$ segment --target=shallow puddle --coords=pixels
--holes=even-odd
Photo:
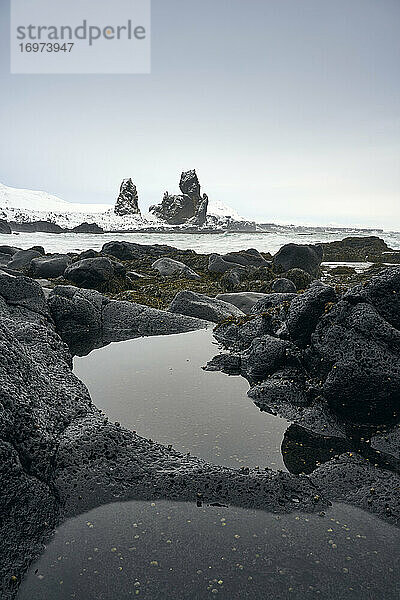
[[[318,598],[333,600],[394,600],[400,597],[400,581],[398,577],[400,531],[358,509],[336,504],[323,516],[298,513],[278,516],[261,511],[204,506],[199,508],[190,503],[135,501],[105,505],[66,522],[59,528],[44,554],[31,569],[21,586],[18,600],[121,600],[136,598],[187,600],[217,597],[225,599],[254,598],[258,600]]]
[[[284,419],[261,412],[246,395],[249,386],[244,378],[230,376],[217,372],[207,372],[201,369],[220,350],[213,341],[212,332],[203,330],[184,334],[141,338],[112,344],[92,352],[87,356],[74,358],[74,373],[88,386],[93,402],[111,419],[147,438],[166,445],[172,444],[175,449],[184,453],[189,452],[212,463],[231,467],[246,466],[253,467],[258,466],[286,470],[281,453],[281,444],[288,422]]]

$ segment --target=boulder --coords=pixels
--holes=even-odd
[[[12,256],[13,255],[21,249],[7,245],[0,245],[0,253],[5,254]]]
[[[95,288],[102,285],[111,279],[116,276],[119,268],[123,270],[123,266],[113,263],[108,257],[99,257],[95,258],[92,258],[80,260],[67,267],[64,273],[64,278],[83,288]]]
[[[253,306],[260,300],[266,298],[269,294],[254,292],[238,292],[236,293],[225,293],[217,295],[217,299],[223,300],[225,302],[232,304],[238,308],[246,314],[250,313]]]
[[[279,369],[285,367],[289,362],[290,355],[295,356],[296,350],[291,343],[269,335],[265,335],[254,339],[248,349],[242,352],[241,357],[241,373],[251,382],[262,381]]]
[[[375,276],[363,286],[358,286],[349,291],[345,296],[350,302],[363,301],[373,304],[381,316],[397,329],[400,330],[400,266],[396,266],[386,269],[376,276]]]
[[[220,282],[223,289],[229,290],[233,290],[237,287],[244,281],[248,278],[249,273],[247,267],[237,266],[225,272],[221,278]]]
[[[2,219],[0,219],[0,234],[10,234],[12,233],[10,225],[8,224],[6,220]]]
[[[361,261],[380,262],[384,259],[383,255],[391,251],[383,239],[376,236],[359,236],[343,238],[343,240],[324,243],[321,244],[323,251],[323,261],[332,262],[342,261],[347,262],[357,262]]]
[[[71,257],[67,255],[57,254],[40,257],[32,259],[29,269],[29,275],[38,278],[55,278],[64,274],[64,272],[71,262]]]
[[[31,233],[35,232],[54,233],[63,233],[65,230],[58,225],[54,223],[47,221],[38,221],[19,223],[14,221],[9,223],[13,231],[20,232],[26,232]]]
[[[89,249],[80,253],[78,259],[81,260],[89,258],[94,258],[98,257],[98,252],[92,249]]]
[[[315,329],[319,319],[325,312],[331,308],[333,303],[337,302],[337,297],[335,291],[332,287],[324,285],[311,286],[313,287],[292,299],[288,313],[287,326],[292,340],[301,347],[304,347],[310,343],[311,335]]]
[[[231,261],[227,261],[220,255],[216,254],[212,254],[209,258],[208,269],[210,272],[215,273],[223,274],[229,271],[234,267],[242,267],[238,263],[234,263]]]
[[[177,294],[171,303],[168,310],[171,312],[185,315],[214,322],[218,322],[223,321],[231,317],[239,317],[245,314],[235,306],[219,299],[213,298],[188,290],[184,290]]]
[[[22,307],[43,315],[47,315],[48,311],[46,301],[41,287],[36,281],[24,276],[14,276],[0,269],[0,294],[8,305]]]
[[[178,276],[194,280],[199,280],[202,278],[189,267],[182,262],[171,259],[171,258],[164,257],[159,259],[158,259],[152,264],[152,268],[158,270],[161,275],[166,276]]]
[[[275,268],[281,272],[287,271],[294,268],[298,268],[302,269],[314,277],[318,277],[323,254],[323,248],[319,245],[301,245],[292,243],[283,246],[273,257],[273,264]]]
[[[278,293],[274,293],[264,294],[264,297],[260,299],[255,303],[251,309],[250,314],[256,314],[261,313],[285,303],[289,304],[297,295],[296,293]]]
[[[83,223],[73,228],[71,231],[75,233],[97,234],[101,234],[105,231],[99,226],[95,223],[91,223],[83,222]]]
[[[279,278],[275,280],[274,280],[271,287],[273,291],[273,292],[284,293],[296,293],[296,287],[294,283],[290,280],[286,278]]]
[[[117,341],[142,336],[175,334],[209,327],[211,324],[206,321],[184,315],[176,314],[166,311],[155,309],[132,302],[124,301],[110,301],[103,307],[102,316],[102,327],[103,343],[107,343],[111,341]]]
[[[13,255],[11,261],[7,264],[8,268],[19,270],[28,270],[30,266],[31,262],[34,258],[42,257],[42,254],[36,250],[19,250]]]
[[[381,422],[396,418],[400,413],[400,332],[387,322],[373,305],[363,302],[353,305],[345,300],[341,300],[326,314],[320,319],[313,335],[311,350],[314,357],[314,368],[323,383],[323,395],[333,410],[356,422]]]
[[[119,216],[136,215],[140,215],[140,210],[138,204],[138,195],[136,186],[133,182],[131,178],[123,180],[120,187],[120,191],[114,209],[114,213]]]
[[[46,253],[44,247],[39,245],[37,245],[29,248],[28,250],[36,251],[40,253],[41,255],[45,255]]]
[[[132,242],[122,241],[111,241],[103,245],[102,249],[102,253],[116,258],[123,261],[134,260],[141,256],[147,256],[156,258],[161,256],[166,253],[177,251],[176,248],[165,245],[145,245]]]
[[[55,323],[57,331],[63,336],[73,333],[76,334],[80,332],[94,333],[100,335],[102,326],[102,307],[108,300],[99,293],[94,290],[84,290],[70,286],[57,286],[51,292],[48,299],[48,304],[51,315]]]
[[[221,256],[224,261],[234,263],[234,265],[240,265],[246,267],[251,266],[258,267],[265,266],[269,266],[270,262],[266,261],[260,253],[255,249],[250,249],[236,252],[230,252]]]

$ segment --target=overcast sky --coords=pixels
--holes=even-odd
[[[243,215],[265,221],[328,224],[359,224],[400,230],[399,108],[400,0],[152,0],[152,73],[148,75],[9,75],[9,1],[0,0],[0,181],[6,185],[46,190],[72,202],[114,202],[121,179],[131,176],[137,184],[142,207],[161,201],[164,190],[177,193],[180,171],[195,168],[208,197],[226,202]]]

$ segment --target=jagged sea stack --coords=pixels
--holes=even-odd
[[[187,224],[199,226],[204,225],[206,221],[208,202],[208,198],[206,194],[201,195],[201,187],[195,169],[182,173],[179,186],[182,195],[170,195],[166,192],[160,205],[151,206],[149,210],[157,217],[171,225],[178,225]]]
[[[114,213],[119,216],[135,215],[136,214],[140,215],[141,214],[140,210],[138,206],[138,195],[136,186],[133,182],[131,178],[123,180],[121,184],[119,196],[118,197],[114,209]]]

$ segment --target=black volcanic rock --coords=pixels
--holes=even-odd
[[[187,223],[199,226],[205,225],[208,203],[208,198],[206,194],[201,195],[201,187],[195,170],[181,173],[180,185],[181,195],[170,195],[166,192],[160,205],[151,206],[149,210],[157,217],[171,225],[181,225]]]
[[[301,245],[292,243],[284,245],[274,256],[273,261],[274,267],[281,271],[287,271],[296,268],[302,269],[314,277],[318,277],[320,266],[323,256],[323,248],[319,245]]]
[[[10,225],[13,231],[20,232],[25,232],[29,233],[32,232],[55,233],[60,233],[65,232],[63,228],[56,224],[48,221],[35,221],[31,222],[21,223],[14,222],[10,222]]]
[[[9,224],[4,219],[0,219],[0,234],[11,234],[11,228]]]
[[[376,236],[364,236],[360,237],[349,237],[337,241],[322,243],[324,261],[343,261],[354,262],[361,261],[380,262],[385,257],[381,255],[390,252],[391,250],[384,241],[384,240]]]
[[[125,272],[123,266],[119,263],[113,263],[108,257],[99,257],[80,260],[67,267],[64,273],[64,278],[81,287],[86,288],[97,288],[116,276],[122,275]]]
[[[59,254],[55,254],[51,255],[33,258],[30,263],[29,271],[29,275],[36,278],[55,278],[62,275],[71,262],[71,256]]]
[[[75,233],[99,234],[104,233],[104,230],[99,226],[95,223],[91,223],[83,222],[83,223],[73,228],[71,231]]]
[[[131,178],[123,180],[120,187],[120,192],[115,205],[114,209],[114,213],[119,216],[134,215],[141,214],[138,204],[138,195],[136,186],[133,182]]]
[[[8,264],[8,268],[13,269],[20,270],[29,269],[31,261],[35,258],[42,257],[42,253],[36,250],[31,249],[29,250],[20,250],[15,253],[12,258]]]

